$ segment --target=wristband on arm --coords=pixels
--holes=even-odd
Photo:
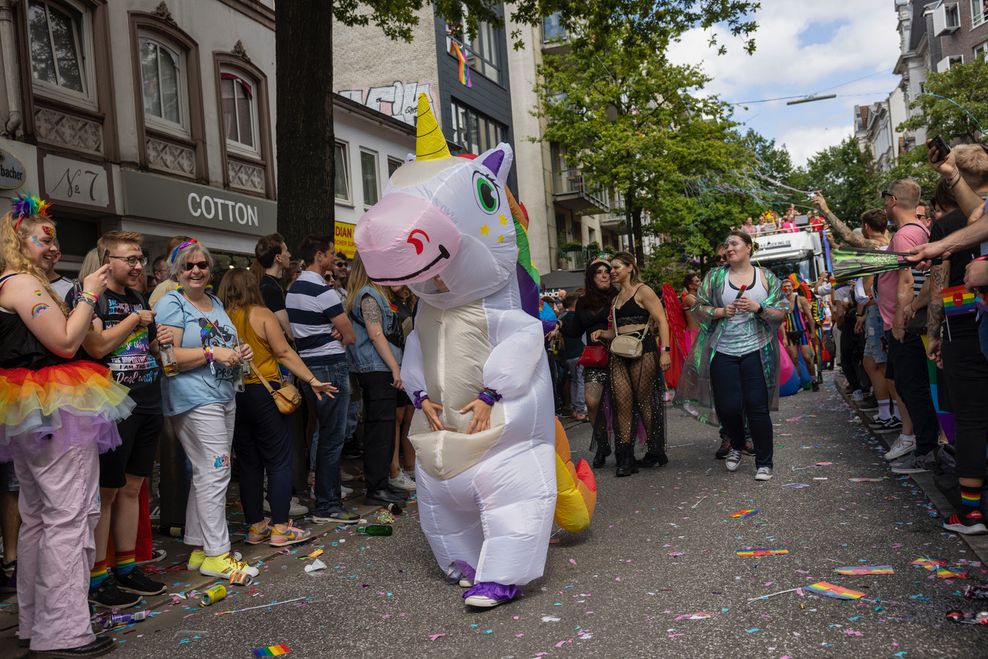
[[[478,395],[478,399],[491,406],[492,406],[503,398],[496,390],[489,388],[484,388]]]
[[[429,399],[428,394],[420,390],[413,392],[413,405],[415,409],[422,409],[422,402]]]

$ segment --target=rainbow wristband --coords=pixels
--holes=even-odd
[[[429,399],[428,394],[420,390],[413,392],[413,404],[414,408],[418,409],[422,409],[422,402]]]
[[[492,406],[503,398],[496,390],[485,387],[478,395],[478,399],[491,406]]]

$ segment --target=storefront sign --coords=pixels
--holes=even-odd
[[[147,218],[211,228],[222,229],[259,236],[274,233],[277,229],[277,204],[272,201],[241,194],[222,189],[189,183],[163,176],[126,169],[121,169],[124,192],[124,215]]]
[[[355,225],[348,223],[337,221],[335,223],[334,240],[335,250],[342,253],[348,258],[353,258],[356,252],[353,236]]]
[[[7,190],[15,190],[21,187],[24,183],[26,174],[23,166],[18,159],[11,154],[0,149],[0,189]]]
[[[104,166],[50,154],[43,155],[44,195],[49,201],[59,201],[107,209],[110,205],[109,182],[108,171]]]

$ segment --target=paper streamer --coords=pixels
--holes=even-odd
[[[778,555],[785,555],[789,554],[789,549],[754,549],[752,550],[744,550],[736,551],[736,555],[740,557],[756,557]]]
[[[253,656],[258,657],[266,657],[279,656],[291,653],[291,649],[286,644],[281,644],[279,645],[275,645],[258,648],[253,650]]]
[[[861,566],[851,566],[835,568],[835,572],[842,575],[853,576],[876,575],[890,575],[895,573],[893,566],[883,565],[863,565]]]
[[[731,514],[730,517],[734,519],[745,519],[753,516],[759,513],[761,509],[743,509]]]

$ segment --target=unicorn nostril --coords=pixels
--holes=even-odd
[[[422,240],[415,237],[418,233],[424,238],[425,242],[430,242],[430,239],[427,233],[421,229],[414,229],[409,235],[406,242],[412,245],[416,249],[416,254],[422,254],[424,247]]]

